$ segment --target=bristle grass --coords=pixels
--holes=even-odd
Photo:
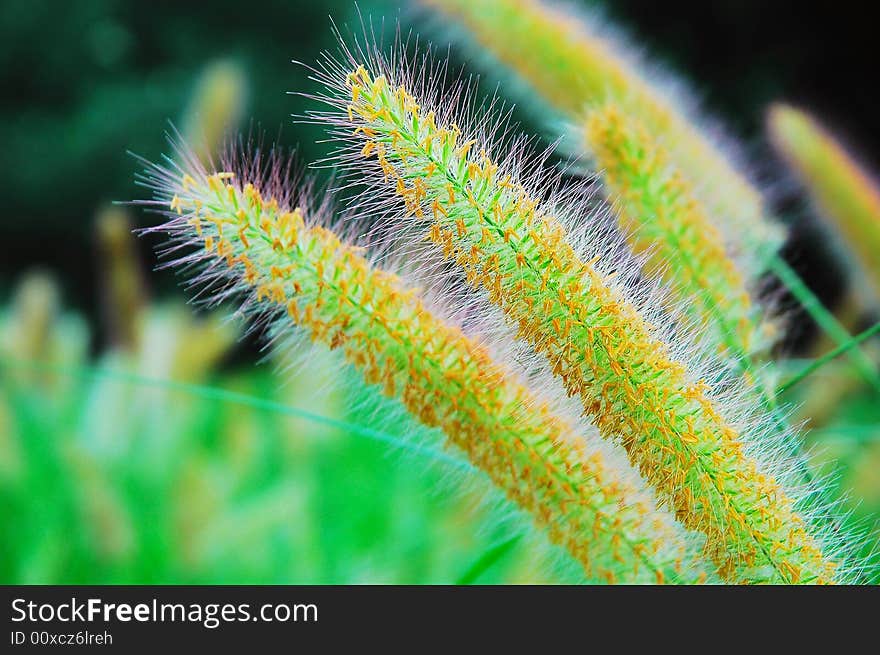
[[[403,210],[414,230],[396,222],[400,235],[420,234],[465,272],[468,282],[483,289],[535,351],[543,354],[570,394],[578,397],[604,437],[622,443],[633,463],[685,526],[708,535],[705,551],[725,580],[743,582],[823,583],[847,579],[847,569],[824,550],[841,544],[814,522],[809,493],[793,498],[796,488],[783,480],[797,470],[786,444],[762,433],[762,417],[750,416],[751,425],[736,426],[725,416],[732,408],[721,405],[709,384],[672,353],[674,347],[645,317],[646,305],[633,298],[632,269],[607,246],[601,222],[584,226],[583,256],[573,247],[564,222],[576,215],[582,227],[586,218],[582,206],[542,199],[554,185],[519,154],[515,142],[500,164],[490,154],[505,143],[497,116],[469,115],[453,99],[468,96],[466,87],[440,93],[437,69],[426,55],[415,67],[397,50],[388,57],[369,46],[343,47],[340,60],[327,56],[313,76],[328,89],[320,97],[331,108],[312,117],[329,125],[341,145],[337,159],[348,171],[354,184],[367,185],[362,204],[388,216]]]
[[[344,243],[327,226],[320,209],[313,212],[280,181],[284,175],[276,157],[264,169],[257,163],[209,174],[191,158],[182,170],[151,169],[148,183],[157,190],[157,204],[165,205],[171,220],[160,228],[178,242],[199,247],[175,260],[174,265],[204,267],[199,282],[244,294],[249,314],[276,317],[275,329],[284,331],[295,325],[315,341],[342,352],[368,383],[397,399],[424,425],[437,428],[478,468],[583,566],[588,576],[612,582],[697,582],[705,578],[699,566],[687,564],[685,547],[662,541],[666,530],[662,515],[606,466],[599,451],[591,452],[577,432],[492,359],[486,349],[429,311],[420,298],[398,276],[372,266],[359,249]]]
[[[183,118],[183,132],[192,151],[203,161],[207,162],[219,156],[226,140],[236,129],[244,113],[248,92],[247,78],[242,66],[234,60],[219,59],[209,63],[202,71],[197,81],[191,100]]]

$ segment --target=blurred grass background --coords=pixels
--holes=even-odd
[[[279,372],[272,362],[256,368],[258,342],[217,313],[193,312],[173,275],[154,271],[154,241],[130,237],[130,228],[149,225],[151,216],[109,204],[145,196],[132,182],[138,166],[126,150],[154,160],[167,150],[164,138],[170,120],[208,153],[227,129],[257,124],[309,162],[327,153],[317,129],[291,122],[309,103],[285,92],[311,88],[304,69],[289,60],[313,61],[321,50],[334,47],[328,14],[339,24],[357,25],[357,10],[349,0],[182,3],[177,2],[6,0],[0,7],[0,65],[6,98],[0,111],[0,168],[4,187],[0,245],[0,582],[171,583],[541,582],[573,579],[569,570],[534,557],[535,536],[524,535],[504,503],[485,503],[486,487],[445,457],[421,432],[402,416],[389,421],[333,357],[309,359],[308,371]],[[867,21],[857,3],[840,3],[834,12],[782,2],[664,2],[662,12],[649,3],[618,0],[604,7],[608,14],[641,38],[637,41],[694,82],[712,109],[743,135],[765,178],[776,183],[780,176],[760,137],[764,106],[780,97],[815,108],[843,130],[870,164],[880,151],[873,99],[863,91],[874,73]],[[816,427],[808,439],[825,450],[829,466],[839,466],[841,487],[862,500],[856,515],[869,520],[880,512],[880,408],[848,371],[827,367],[796,397]],[[785,183],[772,186],[778,209],[799,222],[785,253],[829,307],[845,295],[847,281],[798,195]],[[361,1],[362,13],[421,30],[420,20],[395,2]],[[795,354],[810,353],[814,331],[805,317],[794,315],[785,349]],[[516,110],[526,129],[547,134],[529,113]]]

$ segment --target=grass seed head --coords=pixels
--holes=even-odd
[[[573,426],[558,416],[509,370],[492,360],[489,351],[455,325],[434,314],[403,278],[372,265],[360,248],[349,245],[332,230],[326,209],[310,210],[305,195],[295,196],[282,181],[285,168],[274,158],[266,166],[239,157],[233,166],[220,172],[207,172],[190,156],[177,171],[153,167],[148,176],[170,221],[159,228],[188,249],[172,265],[200,268],[199,283],[226,297],[230,288],[243,296],[248,313],[273,318],[276,333],[297,327],[317,343],[341,351],[367,382],[399,401],[424,425],[437,428],[511,499],[549,533],[551,541],[566,548],[592,578],[613,582],[700,582],[707,577],[672,524],[605,461],[600,450],[591,448]],[[393,101],[409,109],[410,97],[394,96]],[[363,70],[352,83],[366,83]],[[443,139],[455,139],[451,130]]]

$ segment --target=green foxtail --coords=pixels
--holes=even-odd
[[[728,256],[722,239],[688,181],[670,161],[667,150],[653,138],[639,121],[629,118],[613,103],[589,112],[584,131],[586,144],[594,159],[621,226],[634,250],[649,253],[649,270],[663,275],[675,293],[688,303],[695,320],[714,331],[721,352],[737,361],[747,361],[766,350],[769,342],[768,327],[752,299],[744,277],[734,260]]]
[[[581,564],[589,577],[614,582],[701,582],[707,574],[689,559],[687,542],[663,536],[681,534],[680,528],[634,489],[570,423],[557,416],[512,373],[492,359],[488,350],[427,308],[417,292],[399,276],[372,265],[361,248],[344,243],[330,225],[327,207],[311,207],[307,193],[290,189],[282,157],[272,155],[262,163],[235,157],[226,170],[207,172],[194,157],[179,158],[186,163],[168,169],[151,165],[145,179],[156,191],[156,205],[165,210],[170,220],[156,229],[172,237],[173,266],[196,272],[195,284],[212,289],[221,297],[239,294],[249,315],[271,320],[275,332],[299,330],[326,347],[340,350],[367,382],[401,403],[424,425],[437,428],[512,501],[525,511]]]

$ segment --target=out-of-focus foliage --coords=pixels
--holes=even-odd
[[[792,107],[780,104],[772,107],[768,113],[768,130],[773,143],[801,180],[810,196],[836,236],[841,241],[844,262],[856,270],[852,282],[869,308],[877,306],[880,287],[880,187],[869,172],[862,167],[826,129],[807,113]]]
[[[182,373],[211,386],[186,386],[175,382],[177,369],[122,351],[104,354],[93,369],[85,368],[85,326],[79,317],[59,312],[54,283],[45,274],[25,279],[14,307],[3,316],[0,367],[0,522],[2,526],[0,577],[4,583],[449,583],[467,574],[485,552],[516,533],[508,523],[492,519],[497,512],[479,502],[486,490],[458,491],[447,477],[468,475],[431,450],[389,452],[389,445],[345,426],[376,423],[377,410],[339,375],[337,361],[310,359],[310,371],[283,384],[268,366],[253,372],[216,375],[198,368],[187,351],[150,342],[150,353],[175,353],[190,363]],[[174,338],[228,340],[224,332],[204,324],[196,334],[187,308],[146,308],[144,333]],[[518,539],[514,547],[476,574],[478,582],[548,580]],[[381,429],[388,434],[413,432],[413,426],[382,411]],[[217,388],[248,395],[216,395]]]
[[[299,148],[303,161],[312,161],[325,152],[315,127],[291,125],[290,115],[304,109],[304,101],[286,92],[308,87],[306,68],[291,63],[291,59],[314,60],[322,49],[334,46],[328,15],[341,23],[358,23],[356,5],[348,0],[313,3],[273,1],[246,5],[230,0],[219,0],[207,6],[196,3],[97,0],[69,3],[46,0],[11,0],[0,3],[0,59],[5,99],[0,112],[0,169],[3,175],[5,204],[0,226],[4,241],[15,235],[17,248],[5,250],[0,262],[0,291],[8,294],[15,273],[37,263],[61,272],[66,294],[93,314],[99,308],[94,296],[95,272],[82,257],[93,249],[90,226],[92,214],[103,203],[140,197],[132,177],[138,166],[127,151],[155,160],[167,149],[165,134],[172,126],[194,135],[193,111],[202,112],[200,132],[211,139],[218,126],[227,121],[247,130],[249,116],[259,117],[256,124],[286,146]],[[210,97],[197,97],[199,84],[208,95],[225,96],[234,104],[218,114],[203,110]],[[360,6],[366,12],[394,12],[393,6],[383,0],[373,0]],[[151,276],[150,283],[166,291],[175,288],[172,277]],[[136,224],[143,225],[149,220],[139,213]]]

